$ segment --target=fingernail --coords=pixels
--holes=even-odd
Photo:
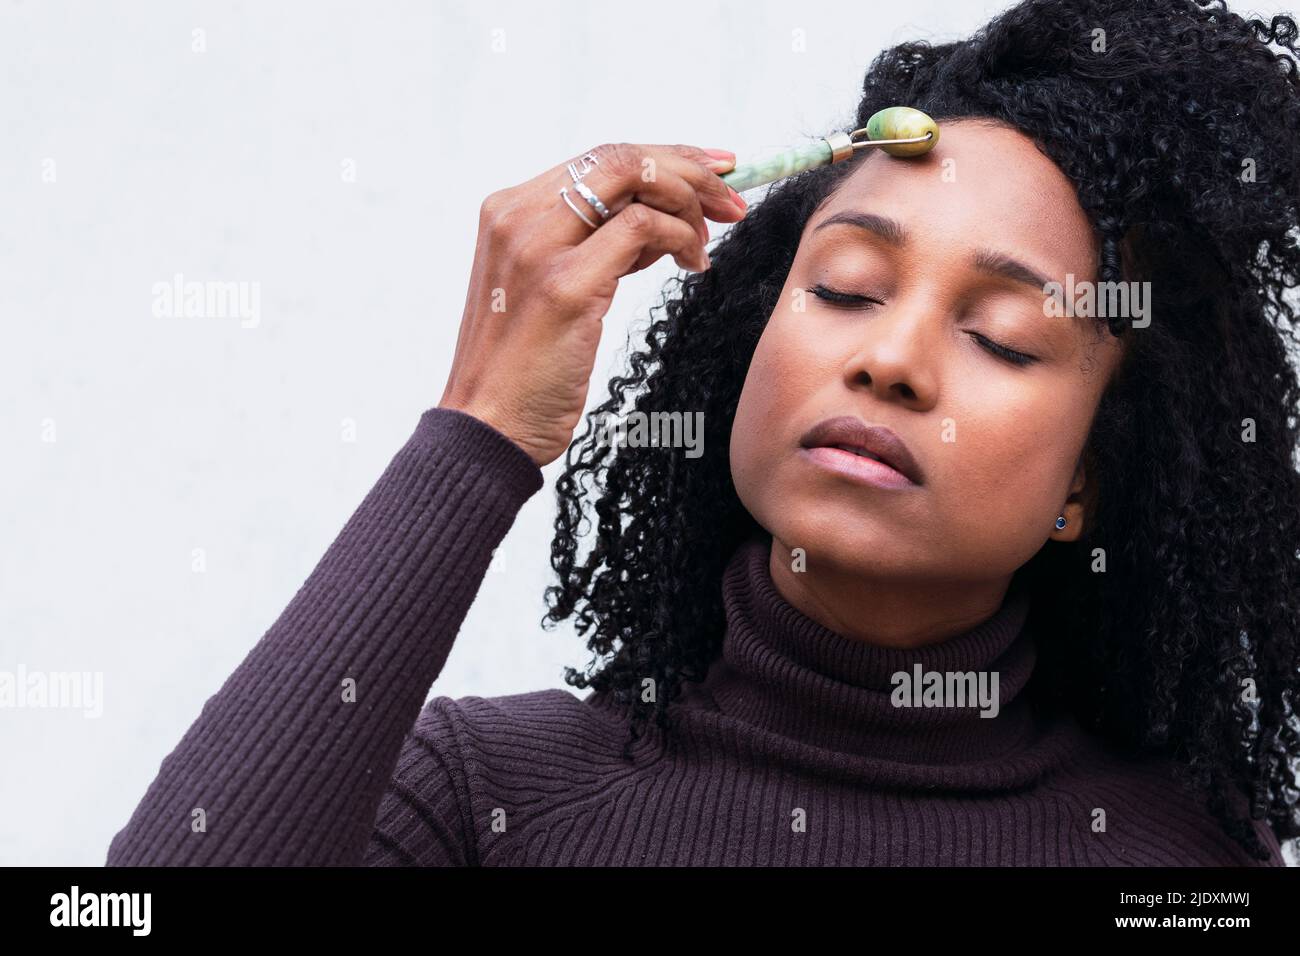
[[[733,202],[743,211],[747,211],[747,203],[743,199],[732,187],[728,186]]]
[[[715,172],[722,172],[735,167],[736,158],[733,152],[721,149],[704,149],[704,153],[713,158],[705,162],[706,167]]]

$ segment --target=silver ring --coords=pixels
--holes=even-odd
[[[598,228],[598,225],[590,220],[587,215],[580,210],[572,201],[569,196],[567,188],[560,188],[560,194],[566,204],[589,226],[594,230]]]
[[[608,220],[611,215],[610,211],[591,189],[581,182],[574,182],[574,188],[598,212],[603,220]]]
[[[589,152],[580,157],[580,160],[583,164],[582,169],[579,171],[575,163],[571,161],[567,166],[570,176],[575,183],[579,181],[594,165],[598,165],[598,158],[594,152]]]

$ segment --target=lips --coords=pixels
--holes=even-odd
[[[803,435],[801,443],[804,448],[825,447],[838,447],[866,457],[876,458],[917,484],[924,483],[921,470],[906,445],[898,435],[886,426],[868,425],[857,417],[846,415],[826,419],[816,424]]]

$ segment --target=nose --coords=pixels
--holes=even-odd
[[[883,401],[904,402],[910,407],[924,408],[933,403],[936,391],[939,323],[935,308],[921,301],[896,299],[874,311],[862,326],[856,349],[845,366],[846,379],[851,388],[871,390]]]

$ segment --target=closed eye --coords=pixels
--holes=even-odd
[[[866,296],[841,292],[818,284],[809,289],[818,298],[835,305],[852,306],[861,306],[865,304],[884,305],[882,301]],[[968,332],[984,348],[992,354],[1019,366],[1027,365],[1039,361],[1036,357],[1011,349],[975,332]]]
[[[859,305],[865,303],[871,303],[877,305],[885,305],[881,301],[870,297],[854,294],[844,293],[830,289],[818,283],[809,290],[818,298],[831,303],[842,305]]]
[[[969,332],[986,350],[1017,365],[1023,366],[1039,361],[1034,357],[1006,347],[974,332]]]

